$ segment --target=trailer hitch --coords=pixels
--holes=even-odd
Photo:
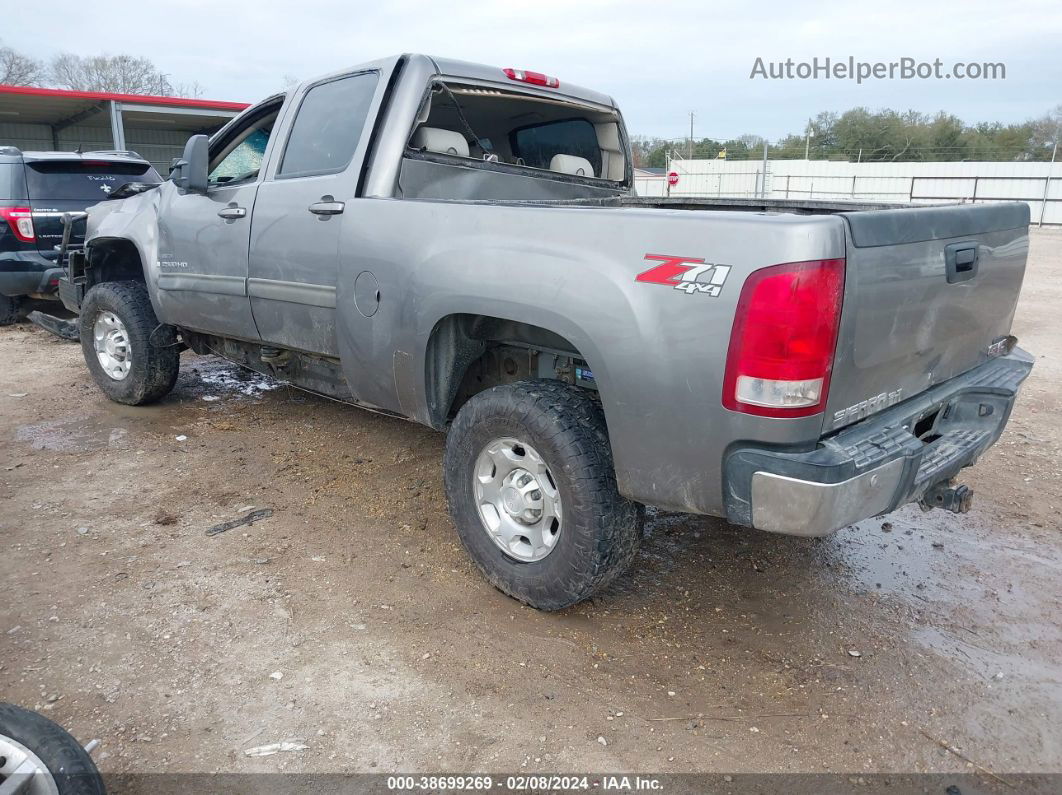
[[[929,511],[935,508],[943,509],[955,513],[966,513],[971,509],[974,491],[965,485],[954,486],[952,481],[942,481],[928,488],[919,501],[919,505],[923,511]]]

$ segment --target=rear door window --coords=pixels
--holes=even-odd
[[[279,177],[305,176],[340,172],[349,165],[361,137],[378,81],[378,73],[364,73],[329,81],[310,88],[303,99],[292,127],[278,173]]]
[[[155,169],[146,163],[86,161],[44,161],[27,163],[25,171],[30,200],[56,200],[99,201],[128,182],[160,183],[161,179]]]
[[[584,158],[592,164],[595,174],[601,173],[601,152],[595,128],[590,122],[584,119],[572,119],[519,128],[511,133],[511,142],[514,155],[522,159],[524,165],[534,168],[549,169],[552,158],[558,154],[570,155]]]

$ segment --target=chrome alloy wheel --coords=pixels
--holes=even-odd
[[[560,536],[563,518],[560,494],[542,456],[531,446],[515,438],[500,438],[489,442],[478,456],[473,475],[473,484],[476,503],[485,531],[506,554],[521,562],[534,562],[542,560],[553,551]]]
[[[103,311],[98,315],[93,328],[93,345],[100,364],[106,374],[114,380],[119,381],[125,379],[130,370],[132,362],[132,351],[127,330],[124,324],[113,312]]]
[[[16,740],[0,734],[0,790],[15,792],[21,795],[58,795],[58,787],[52,774],[37,755]]]

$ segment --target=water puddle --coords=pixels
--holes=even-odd
[[[69,453],[87,452],[124,447],[128,433],[125,428],[114,427],[109,423],[85,416],[55,420],[20,427],[16,431],[16,439],[23,442],[28,442],[33,449]]]

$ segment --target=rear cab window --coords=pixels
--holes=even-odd
[[[453,198],[577,198],[621,193],[629,189],[630,177],[625,132],[617,109],[561,95],[496,88],[491,84],[465,84],[437,79],[430,86],[409,136],[401,184],[403,197],[450,198],[446,191],[453,189]],[[527,178],[565,183],[565,188],[534,188]],[[448,177],[442,170],[448,167],[465,169],[463,177]]]
[[[584,158],[593,166],[593,173],[585,176],[596,176],[601,174],[601,151],[595,126],[585,119],[571,119],[518,128],[511,133],[511,152],[527,166],[542,169],[550,169],[556,155]]]
[[[160,183],[161,179],[155,169],[147,163],[81,160],[47,160],[26,163],[25,172],[29,198],[34,201],[48,200],[65,201],[99,201],[129,182]]]

